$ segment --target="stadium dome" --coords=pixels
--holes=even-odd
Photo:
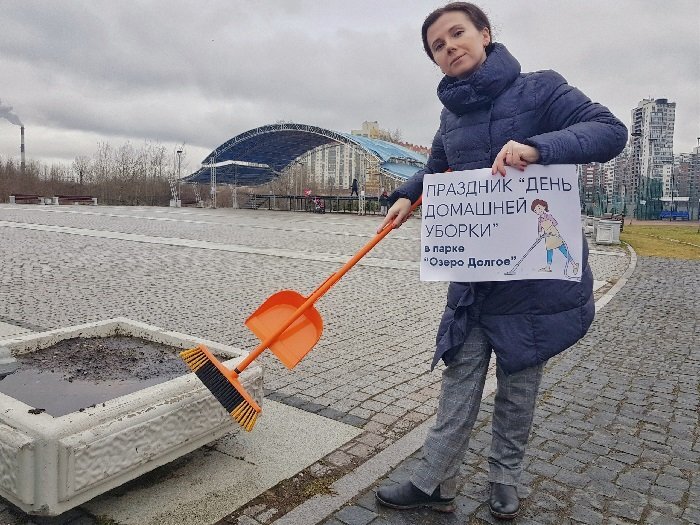
[[[212,165],[216,167],[216,181],[222,183],[254,186],[266,183],[281,175],[284,170],[294,164],[299,158],[321,146],[336,144],[350,145],[362,151],[369,159],[377,171],[400,182],[404,181],[426,165],[427,160],[426,156],[391,142],[338,132],[314,126],[295,123],[280,123],[255,128],[235,136],[214,149],[202,162],[201,168],[184,179],[185,182],[209,183]]]

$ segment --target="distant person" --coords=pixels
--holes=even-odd
[[[386,215],[388,208],[389,197],[387,192],[385,189],[380,196],[379,198],[380,210],[381,215]]]
[[[497,387],[493,408],[488,480],[490,484],[489,507],[493,517],[512,520],[519,512],[518,485],[544,367],[547,360],[583,338],[594,318],[593,281],[584,238],[580,282],[550,279],[485,282],[451,282],[438,331],[433,366],[442,358],[445,363],[435,425],[430,429],[423,445],[423,455],[409,480],[376,490],[378,503],[396,509],[430,507],[444,511],[454,510],[458,476],[480,405],[491,354],[495,351]],[[428,57],[445,73],[436,90],[443,107],[427,165],[389,196],[392,204],[378,232],[391,222],[396,229],[408,218],[411,206],[422,194],[424,174],[490,168],[493,174],[506,176],[506,165],[524,171],[529,164],[583,164],[610,160],[623,150],[627,139],[627,128],[605,107],[592,101],[553,70],[522,73],[519,63],[503,44],[493,42],[490,21],[480,8],[468,2],[453,2],[433,11],[422,24],[422,41]],[[591,63],[604,61],[605,57],[591,57]],[[400,312],[405,306],[397,302],[395,309]],[[545,31],[547,27],[536,27],[535,32]]]
[[[352,196],[354,194],[359,197],[358,188],[358,182],[356,178],[354,178],[352,182],[350,196]]]

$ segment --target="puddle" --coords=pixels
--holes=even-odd
[[[0,382],[0,392],[1,392],[37,409],[34,413],[40,413],[41,409],[52,416],[57,417],[89,407],[170,379],[172,377],[156,377],[150,380],[131,380],[93,381],[77,379],[70,382],[62,374],[54,372],[44,372],[33,369],[26,370],[22,366],[19,370],[8,376]]]
[[[189,369],[177,354],[181,349],[141,339],[122,336],[84,339],[79,338],[64,340],[48,348],[15,357],[19,365],[17,370],[0,380],[0,391],[34,408],[34,413],[46,412],[56,418],[171,379],[188,373]]]

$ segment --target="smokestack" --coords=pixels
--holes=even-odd
[[[21,126],[21,172],[24,173],[25,167],[24,139],[24,128],[22,123],[17,115],[13,113],[11,106],[7,106],[3,105],[0,99],[0,118],[4,118],[13,124]]]
[[[24,174],[25,170],[25,137],[24,139],[25,133],[25,129],[23,125],[21,127],[21,144],[20,148],[21,156],[21,173]]]

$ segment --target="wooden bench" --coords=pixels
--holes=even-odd
[[[43,198],[38,195],[32,194],[15,194],[9,196],[9,202],[19,204],[43,204]]]
[[[54,198],[54,203],[61,204],[82,204],[97,205],[97,198],[90,196],[63,195],[55,195]]]

